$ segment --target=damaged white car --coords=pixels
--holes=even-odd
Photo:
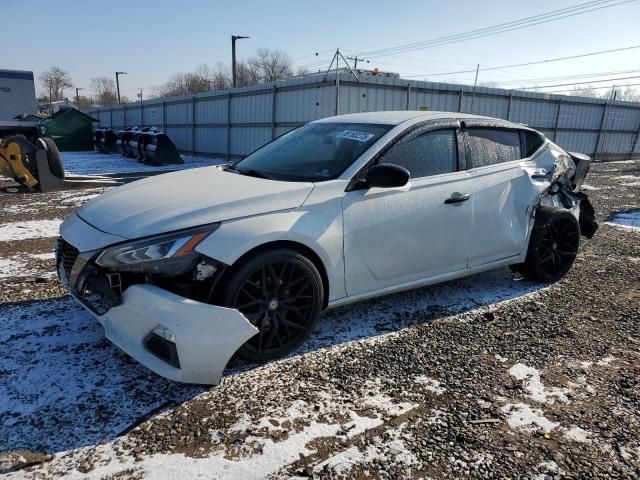
[[[256,362],[287,355],[307,339],[324,309],[509,265],[534,281],[554,282],[570,270],[582,236],[591,237],[597,228],[591,206],[579,188],[589,168],[590,157],[567,153],[538,132],[523,125],[490,118],[455,113],[406,111],[343,115],[311,122],[272,141],[237,163],[164,174],[113,189],[86,204],[64,222],[57,246],[58,272],[73,296],[98,318],[110,340],[147,367],[165,377],[183,382],[217,384],[229,359],[235,353]]]

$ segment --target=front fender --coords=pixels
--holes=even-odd
[[[229,265],[233,264],[243,255],[264,244],[277,241],[287,241],[299,243],[315,252],[322,262],[328,277],[329,289],[329,300],[345,296],[342,233],[342,211],[340,199],[332,199],[319,205],[223,222],[217,231],[198,245],[196,250],[204,255]]]

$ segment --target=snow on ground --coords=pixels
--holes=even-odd
[[[0,452],[23,448],[33,451],[59,452],[94,444],[102,440],[112,440],[126,427],[148,412],[188,399],[206,390],[202,387],[177,384],[157,376],[136,362],[120,354],[103,335],[102,328],[92,316],[68,297],[0,308],[0,318],[3,328],[0,334],[0,409]],[[524,281],[515,281],[507,268],[458,280],[336,309],[326,312],[308,342],[292,356],[356,341],[375,342],[408,326],[408,318],[422,317],[426,321],[466,311],[505,300],[514,299],[539,291],[540,285]],[[235,360],[224,374],[227,378],[249,370],[268,368],[278,363],[259,366]],[[434,390],[444,387],[431,383]],[[372,397],[369,402],[385,400]]]
[[[516,404],[507,404],[500,409],[507,414],[507,423],[512,428],[524,428],[530,430],[540,428],[545,432],[549,432],[559,426],[559,422],[553,422],[545,417],[542,410],[533,408],[527,404],[521,403]]]
[[[632,211],[621,212],[613,215],[606,223],[614,226],[629,229],[636,230],[636,231],[640,230],[640,210],[630,210]]]
[[[28,260],[31,258],[38,260],[51,260],[55,257],[54,253],[45,253],[43,254],[28,254],[6,258],[0,257],[0,279],[8,278],[27,277],[35,276],[44,277],[53,277],[57,274],[53,269],[53,262],[51,262],[51,271],[45,271],[41,268],[29,268],[29,264]]]
[[[183,155],[184,164],[156,166],[147,165],[139,162],[137,160],[124,157],[118,153],[110,154],[105,154],[93,151],[88,151],[84,152],[61,152],[63,162],[66,174],[73,175],[86,175],[114,173],[152,172],[156,171],[179,170],[220,164],[226,162],[223,159],[200,156],[189,156]]]
[[[0,242],[37,238],[56,237],[59,233],[59,227],[63,220],[57,219],[51,220],[33,220],[17,222],[5,223],[0,224]]]
[[[521,363],[517,363],[509,369],[509,374],[519,380],[524,381],[524,388],[528,393],[528,397],[535,401],[542,403],[553,403],[557,400],[563,402],[568,402],[567,394],[571,391],[566,388],[553,388],[545,387],[541,380],[540,373],[537,369],[525,365]]]

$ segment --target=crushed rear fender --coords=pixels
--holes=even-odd
[[[578,219],[582,235],[587,238],[592,238],[598,229],[598,225],[595,219],[595,211],[586,194],[580,191],[591,165],[592,160],[588,155],[572,152],[566,153],[553,144],[551,151],[556,159],[549,186],[539,198],[538,205],[547,205],[564,208],[571,210]]]

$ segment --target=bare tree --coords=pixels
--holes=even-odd
[[[591,85],[586,85],[579,87],[574,87],[569,94],[573,96],[579,96],[595,98],[601,98],[602,95],[596,90],[596,88]]]
[[[117,97],[116,86],[114,80],[108,77],[103,76],[99,77],[96,77],[91,80],[91,87],[96,93],[96,103],[103,106],[117,103]]]
[[[640,91],[629,86],[625,86],[624,89],[617,90],[618,93],[617,98],[619,100],[634,102],[640,102]]]
[[[292,62],[288,55],[279,50],[271,50],[264,48],[256,50],[256,54],[247,61],[248,67],[252,71],[253,75],[258,82],[270,82],[280,80],[292,76],[293,72]]]
[[[305,75],[309,73],[309,69],[305,66],[298,66],[296,69],[296,75],[298,76]]]
[[[50,93],[52,101],[63,100],[64,89],[73,86],[71,78],[68,72],[56,66],[52,66],[48,71],[42,72],[39,76],[40,83],[45,91],[42,95],[48,98]]]

